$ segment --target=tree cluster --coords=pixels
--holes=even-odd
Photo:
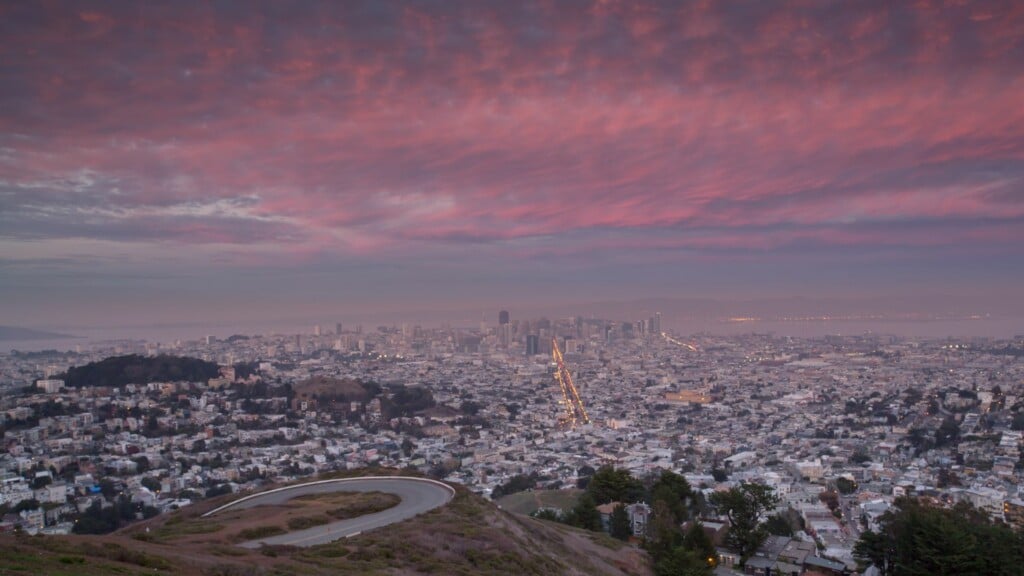
[[[129,384],[143,384],[151,382],[175,382],[179,381],[200,382],[219,376],[219,368],[217,364],[194,358],[163,355],[148,357],[137,355],[127,355],[108,358],[81,366],[71,368],[62,377],[68,387],[123,386]]]
[[[950,509],[938,508],[912,498],[901,498],[896,500],[894,509],[881,516],[879,532],[865,530],[855,546],[853,555],[865,566],[874,565],[886,576],[909,576],[979,574],[994,576],[1024,576],[1024,531],[1015,531],[1002,523],[993,523],[986,514],[965,504],[959,504]]]
[[[146,519],[158,514],[160,510],[134,502],[128,496],[121,496],[112,501],[111,505],[104,507],[99,499],[95,500],[82,514],[74,525],[73,530],[74,534],[105,534],[113,531],[136,519],[140,512]]]
[[[528,490],[534,488],[540,479],[536,472],[526,475],[520,474],[512,477],[506,482],[495,487],[491,494],[491,499],[497,499],[504,496]]]

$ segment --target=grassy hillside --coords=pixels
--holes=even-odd
[[[606,536],[504,512],[482,498],[461,489],[450,504],[405,522],[345,540],[311,548],[278,547],[253,551],[236,547],[232,535],[251,526],[252,518],[197,518],[208,506],[197,506],[132,526],[128,530],[109,536],[0,536],[0,575],[77,574],[107,575],[144,574],[202,574],[207,576],[369,574],[538,575],[650,575],[647,554]]]
[[[568,510],[574,506],[583,490],[573,488],[560,490],[536,490],[520,492],[499,498],[495,502],[503,509],[514,513],[527,515],[541,508],[556,508],[562,510]]]

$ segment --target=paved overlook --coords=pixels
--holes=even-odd
[[[256,548],[264,544],[273,545],[287,545],[307,547],[322,544],[402,521],[446,504],[454,495],[454,489],[440,482],[427,479],[408,477],[360,477],[355,478],[319,481],[285,487],[247,496],[208,512],[204,517],[209,517],[228,510],[244,509],[267,505],[277,505],[299,496],[335,492],[382,492],[396,495],[402,500],[398,505],[383,511],[280,535],[244,542],[241,547]]]

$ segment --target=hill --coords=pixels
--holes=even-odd
[[[278,575],[382,574],[525,575],[571,575],[644,576],[652,574],[646,553],[601,534],[508,513],[461,487],[451,504],[404,522],[333,543],[309,548],[279,547],[252,551],[232,545],[239,528],[220,518],[199,519],[201,513],[222,501],[208,501],[168,515],[160,516],[109,536],[34,536],[0,535],[0,557],[4,558],[4,574],[88,574],[100,576],[118,574]]]
[[[61,377],[69,387],[120,386],[128,384],[145,384],[150,382],[187,381],[204,381],[218,376],[219,368],[217,364],[194,358],[163,355],[148,357],[137,355],[127,355],[107,358],[97,362],[71,368]]]
[[[314,376],[308,379],[295,383],[292,387],[295,398],[301,401],[307,401],[313,399],[327,400],[343,402],[348,401],[356,401],[365,402],[376,396],[380,391],[380,387],[375,384],[365,383],[352,379],[341,379],[322,376]]]

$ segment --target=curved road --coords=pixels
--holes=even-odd
[[[375,491],[395,494],[401,498],[401,503],[384,511],[270,537],[245,542],[240,545],[249,548],[257,548],[264,544],[301,546],[306,547],[322,544],[402,521],[446,504],[455,494],[454,489],[443,483],[427,479],[408,477],[361,477],[355,478],[319,481],[280,488],[244,497],[202,515],[206,517],[228,510],[244,509],[266,505],[278,505],[301,495],[337,492],[368,492]]]

